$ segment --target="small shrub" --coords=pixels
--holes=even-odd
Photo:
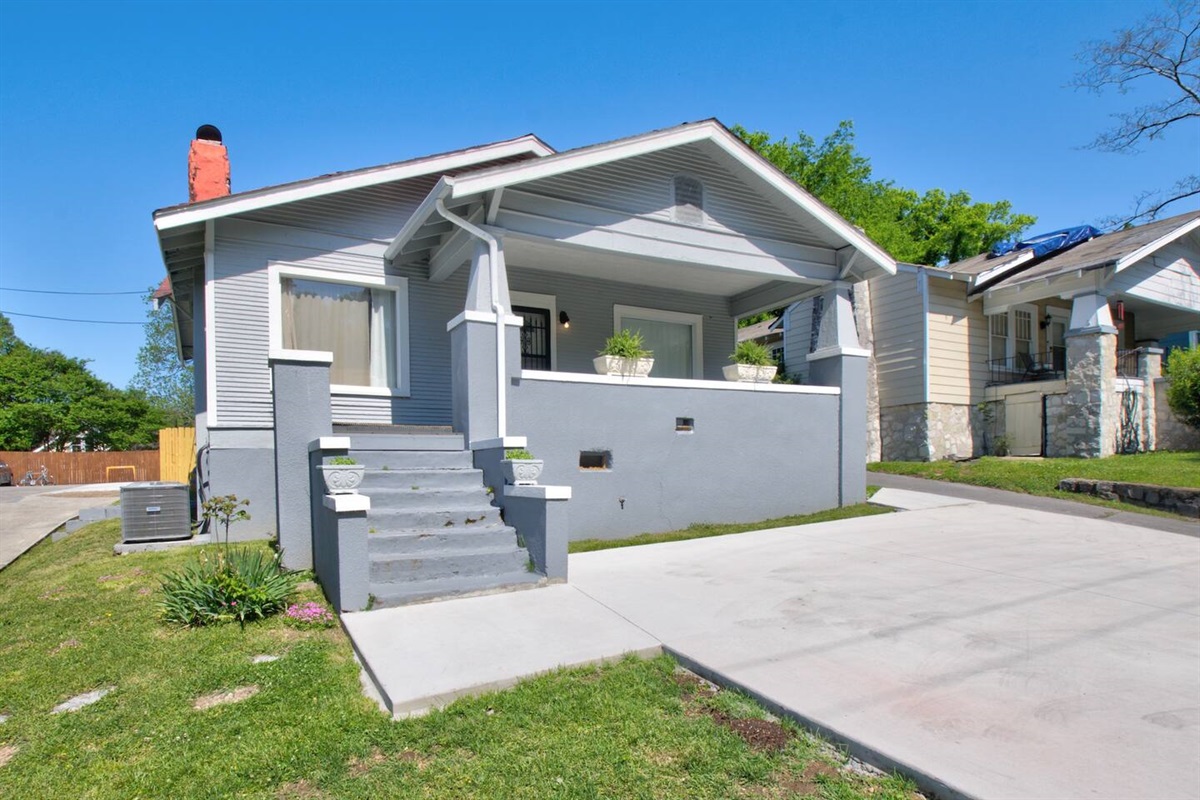
[[[251,519],[250,515],[246,508],[249,504],[249,500],[244,499],[240,500],[234,494],[212,497],[202,504],[201,515],[206,521],[215,522],[223,527],[225,547],[228,551],[229,529],[233,522]]]
[[[302,604],[291,604],[284,613],[284,620],[289,626],[302,629],[327,628],[332,627],[336,621],[334,614],[317,602],[307,602]]]
[[[645,348],[644,338],[640,331],[632,331],[628,329],[623,329],[606,340],[605,347],[598,353],[601,355],[632,359],[650,358],[654,353]]]
[[[747,339],[736,346],[734,353],[730,356],[730,360],[737,364],[764,367],[775,365],[768,349],[760,343]]]
[[[299,581],[300,574],[282,569],[280,561],[281,554],[246,548],[221,550],[213,560],[204,555],[199,562],[164,576],[162,583],[163,599],[160,606],[163,618],[167,621],[191,627],[237,621],[243,626],[248,621],[265,618],[283,609]]]
[[[1166,372],[1170,379],[1167,390],[1168,405],[1180,420],[1191,427],[1200,428],[1200,348],[1178,349],[1171,350],[1166,367]]]
[[[354,459],[347,456],[338,456],[330,459],[328,464],[335,466],[354,466],[358,464]]]
[[[1002,435],[997,437],[993,440],[992,447],[992,455],[999,457],[1004,457],[1009,455],[1010,447],[1008,436]]]
[[[525,449],[519,448],[513,448],[505,450],[505,458],[508,460],[534,460],[535,458],[531,452]]]

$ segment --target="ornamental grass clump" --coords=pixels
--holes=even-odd
[[[284,613],[284,620],[289,626],[302,629],[327,628],[332,627],[336,621],[334,615],[327,609],[319,603],[310,601],[302,604],[291,604]]]
[[[763,344],[750,340],[739,342],[734,352],[730,357],[731,361],[737,364],[765,367],[776,365],[769,351]]]
[[[628,329],[622,329],[606,340],[605,347],[599,351],[599,355],[631,359],[638,359],[649,358],[653,356],[653,352],[645,347],[644,338],[640,331],[632,331]]]

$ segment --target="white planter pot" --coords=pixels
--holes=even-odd
[[[538,478],[543,470],[543,460],[515,460],[503,459],[501,463],[502,473],[507,484],[514,485],[536,485]]]
[[[613,375],[628,377],[648,377],[654,362],[654,358],[632,359],[603,355],[593,359],[594,368],[598,374]]]
[[[769,383],[775,377],[778,366],[758,366],[742,364],[732,364],[722,368],[725,380],[730,381]]]
[[[320,469],[326,488],[327,493],[335,495],[356,493],[364,475],[365,469],[364,465],[320,465]]]

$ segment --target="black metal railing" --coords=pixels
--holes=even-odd
[[[1117,350],[1116,373],[1118,377],[1129,378],[1135,378],[1139,377],[1139,360],[1141,353],[1141,347],[1129,350]]]
[[[1061,379],[1065,377],[1066,365],[1066,357],[1065,348],[1054,348],[1044,353],[1019,354],[1012,357],[989,360],[989,385],[999,385],[1025,382]]]

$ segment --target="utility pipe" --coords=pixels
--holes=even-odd
[[[491,308],[495,318],[496,327],[497,437],[502,440],[506,437],[506,401],[505,328],[507,312],[500,301],[499,288],[498,243],[495,237],[464,219],[453,214],[445,207],[443,198],[438,196],[435,206],[438,213],[446,220],[486,243],[489,251],[489,271],[491,294]]]

